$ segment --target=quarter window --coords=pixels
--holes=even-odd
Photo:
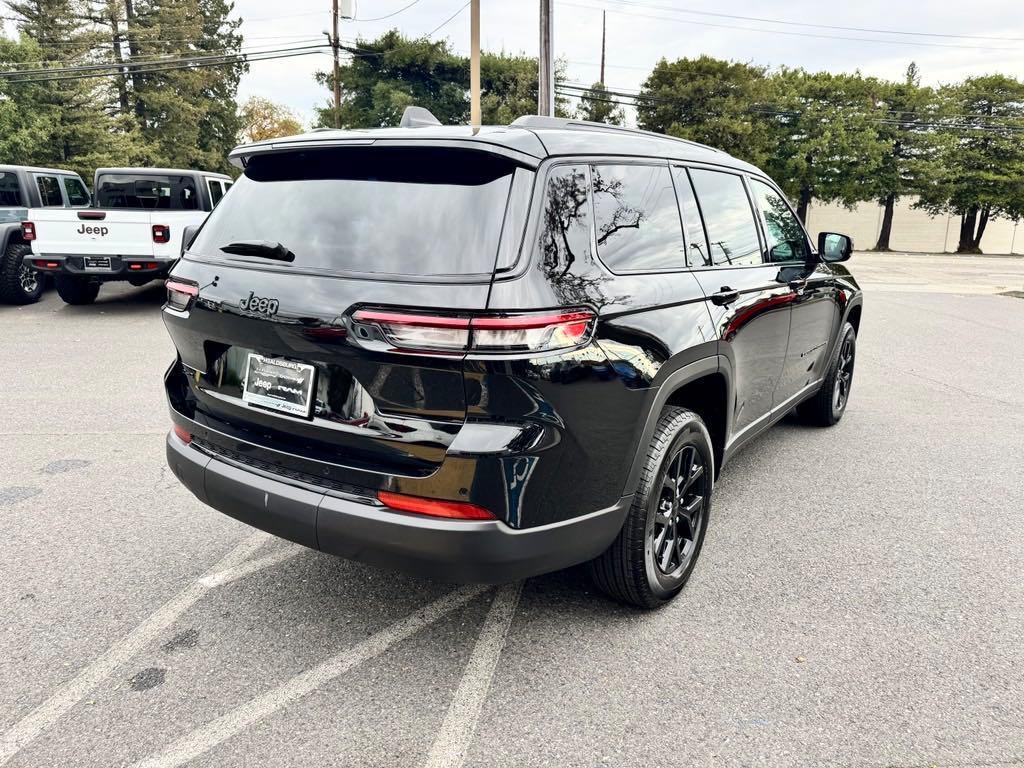
[[[212,205],[215,207],[223,196],[224,192],[220,180],[207,179],[208,186],[211,198]]]
[[[707,230],[712,265],[757,265],[763,262],[754,214],[741,177],[734,174],[691,168],[693,183]]]
[[[602,260],[613,272],[646,271],[681,269],[685,264],[683,241],[678,208],[668,166],[622,165],[592,166],[592,180],[597,249]]]
[[[768,185],[758,180],[752,180],[751,184],[757,204],[763,218],[767,240],[767,261],[772,262],[805,261],[810,255],[809,245],[804,231],[798,220],[780,193]]]
[[[10,206],[12,207],[25,205],[21,192],[18,176],[12,172],[0,172],[0,206]]]
[[[40,175],[35,177],[41,200],[41,207],[63,207],[63,201],[58,180],[56,176],[48,176]]]
[[[70,207],[85,207],[89,206],[91,199],[88,191],[82,181],[75,177],[62,177],[64,188],[67,195]]]

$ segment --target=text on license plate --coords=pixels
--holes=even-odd
[[[242,393],[244,402],[294,415],[308,418],[312,410],[315,373],[314,366],[278,358],[266,357],[253,353],[248,353],[245,376]]]

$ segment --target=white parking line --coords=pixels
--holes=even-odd
[[[323,662],[239,706],[220,717],[194,730],[165,749],[135,764],[132,768],[171,768],[185,764],[264,718],[283,708],[362,663],[380,655],[393,645],[409,637],[467,603],[484,592],[487,587],[473,586],[461,588],[419,609],[415,612]]]
[[[508,634],[522,590],[522,581],[504,587],[496,594],[461,680],[425,764],[425,768],[461,768],[471,744],[494,673]]]
[[[144,649],[212,588],[199,580],[194,582],[168,601],[127,635],[109,648],[68,682],[64,684],[51,696],[14,725],[0,737],[0,766],[4,765],[19,751],[52,725],[118,667]],[[228,553],[209,571],[213,574],[230,571],[252,556],[270,536],[262,531],[248,537]]]
[[[279,549],[260,558],[244,562],[222,571],[212,573],[199,579],[199,582],[209,589],[225,585],[250,574],[285,561],[303,552],[312,551],[299,545]]]

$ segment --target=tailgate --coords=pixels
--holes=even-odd
[[[36,226],[36,239],[32,242],[33,252],[38,255],[66,255],[155,256],[150,212],[139,211],[36,209],[29,212],[29,218]]]

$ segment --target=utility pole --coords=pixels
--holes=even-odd
[[[554,116],[554,63],[552,55],[553,39],[552,0],[540,0],[540,39],[538,81],[538,115]]]
[[[471,70],[471,126],[475,129],[480,127],[482,118],[481,113],[481,80],[480,57],[480,0],[471,0],[470,6],[471,32],[471,58],[470,62]]]
[[[600,76],[599,81],[601,84],[605,84],[605,61],[606,39],[606,11],[602,10],[602,40],[601,47],[600,70]]]
[[[332,0],[332,14],[333,36],[331,42],[333,53],[333,73],[334,95],[334,128],[340,128],[340,105],[341,101],[340,82],[340,70],[339,59],[340,49],[339,26],[339,0]]]

